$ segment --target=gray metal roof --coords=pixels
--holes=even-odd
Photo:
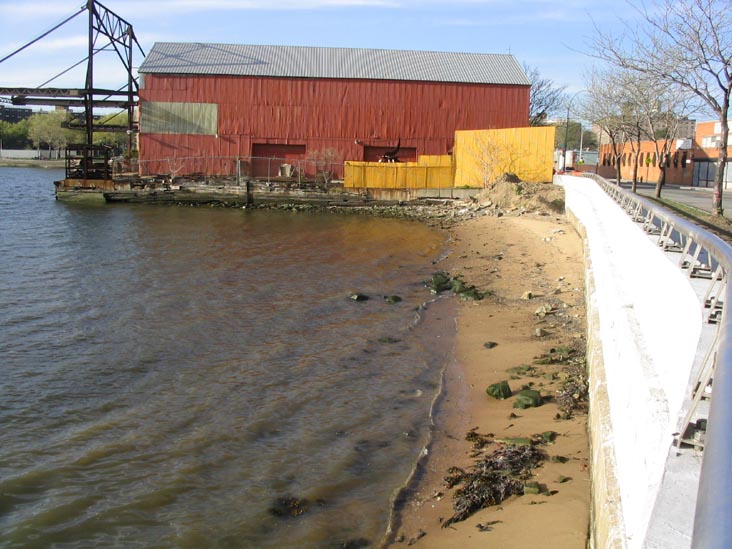
[[[515,56],[507,54],[494,54],[318,47],[216,44],[210,43],[160,43],[155,43],[138,70],[143,73],[205,75],[228,75],[273,77],[398,80],[518,85],[531,85]]]

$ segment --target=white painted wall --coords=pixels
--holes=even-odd
[[[565,187],[567,209],[573,213],[585,229],[594,286],[587,301],[597,314],[609,404],[611,433],[603,433],[603,439],[614,448],[615,470],[619,487],[621,512],[627,548],[642,546],[663,474],[665,463],[677,424],[701,332],[702,315],[698,299],[683,272],[672,264],[640,228],[591,179],[569,176],[557,176],[554,181]]]

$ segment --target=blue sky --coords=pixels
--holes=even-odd
[[[103,5],[131,23],[145,52],[157,41],[205,42],[379,48],[492,53],[511,53],[521,62],[537,68],[543,76],[573,93],[583,88],[583,74],[595,61],[584,53],[594,30],[593,21],[605,28],[619,28],[619,14],[632,18],[634,10],[614,0],[567,0],[560,2],[549,0],[168,0],[103,0]],[[13,58],[0,64],[0,86],[38,86],[86,56],[86,15],[80,15],[71,22]],[[79,10],[84,0],[0,0],[0,59]],[[114,55],[106,54],[97,62],[96,85],[119,88],[125,81]],[[61,87],[83,87],[85,64],[83,64],[49,85]],[[143,60],[138,54],[135,64]]]

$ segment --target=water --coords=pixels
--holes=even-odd
[[[453,325],[450,301],[440,299],[420,315],[416,309],[431,298],[423,286],[444,243],[441,234],[416,223],[363,217],[225,209],[117,205],[83,206],[54,201],[51,181],[62,177],[61,172],[0,167],[0,547],[337,547],[350,540],[367,540],[375,546],[383,535],[395,491],[407,478],[427,438],[430,406],[440,382],[440,371],[452,348]],[[270,512],[278,497],[306,498],[310,506],[300,517],[280,518]],[[356,302],[347,297],[355,291],[371,295],[370,301]],[[398,294],[404,301],[391,305],[380,296]]]

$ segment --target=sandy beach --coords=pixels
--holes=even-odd
[[[425,548],[514,547],[534,546],[537,542],[546,547],[585,548],[588,540],[590,496],[589,454],[585,412],[579,408],[567,416],[556,399],[568,378],[564,364],[535,365],[536,359],[561,345],[584,351],[584,273],[582,240],[563,215],[544,208],[530,212],[510,204],[499,211],[458,223],[450,228],[453,244],[451,253],[441,268],[490,294],[480,301],[461,300],[458,309],[455,360],[446,369],[444,395],[437,412],[434,436],[424,468],[417,477],[395,525],[392,547],[411,545]],[[532,481],[538,482],[542,493],[511,496],[500,504],[480,510],[467,519],[443,528],[442,523],[453,515],[453,489],[447,489],[444,479],[450,466],[469,469],[477,457],[494,451],[503,437],[527,437],[548,431],[557,432],[555,441],[539,445],[549,458],[533,471]],[[507,380],[514,394],[527,384],[541,393],[545,403],[537,408],[513,409],[514,398],[498,400],[485,394],[488,385]],[[464,436],[471,428],[495,441],[477,452]],[[523,365],[533,365],[526,375],[515,375],[506,370]]]

